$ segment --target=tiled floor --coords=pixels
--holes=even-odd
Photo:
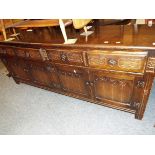
[[[87,102],[61,95],[37,88],[23,84],[18,85],[14,82],[12,78],[7,78],[5,68],[0,65],[0,134],[155,134],[155,127],[153,127],[155,123],[155,84],[151,94],[145,114],[144,119],[141,121],[134,119],[134,115],[120,111]]]

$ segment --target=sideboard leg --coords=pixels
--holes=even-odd
[[[16,80],[18,79],[13,78],[16,84],[20,84],[20,81]]]
[[[10,79],[11,75],[9,72],[7,75]]]
[[[145,113],[141,114],[136,113],[135,115],[135,119],[142,120],[144,114]]]
[[[16,80],[15,79],[16,84],[20,84],[20,82]]]

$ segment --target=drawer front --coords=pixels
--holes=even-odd
[[[0,54],[3,54],[9,56],[15,56],[14,48],[8,47],[0,47]]]
[[[20,57],[32,60],[42,60],[42,58],[40,54],[39,49],[25,48],[15,48],[16,55],[19,57]]]
[[[104,69],[115,70],[121,71],[134,72],[143,73],[144,71],[147,59],[147,52],[130,52],[116,51],[110,52],[112,51],[101,51],[96,50],[88,52],[87,51],[87,55],[88,65],[91,67]]]
[[[47,50],[48,57],[51,62],[66,64],[77,65],[82,66],[84,65],[84,61],[82,51],[74,50],[69,50],[71,51],[67,50]]]

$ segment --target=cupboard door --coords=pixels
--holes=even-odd
[[[93,84],[93,88],[94,96],[95,100],[102,101],[108,101],[108,100],[115,103],[120,103],[125,105],[129,105],[130,107],[132,100],[133,91],[134,85],[134,76],[116,74],[114,73],[110,74],[103,71],[92,71],[91,74],[91,80]]]
[[[57,70],[58,70],[59,77],[62,87],[63,90],[67,92],[72,93],[79,96],[90,98],[90,95],[89,86],[86,84],[88,79],[88,75],[87,70],[80,68],[76,67],[64,66],[59,65],[61,66],[57,66]]]
[[[55,88],[60,88],[60,83],[59,85],[58,77],[56,71],[54,67],[48,64],[42,63],[32,62],[28,63],[30,64],[31,73],[33,80],[33,82],[37,83],[44,86]]]
[[[19,59],[18,60],[16,59],[11,58],[13,59],[8,59],[8,63],[10,68],[11,68],[11,70],[13,77],[14,77],[24,80],[31,80],[30,71],[28,67],[27,62]]]

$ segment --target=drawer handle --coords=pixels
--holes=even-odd
[[[117,64],[117,61],[113,59],[109,59],[108,62],[108,64],[113,66]]]
[[[85,84],[88,85],[89,85],[89,81],[86,81]]]
[[[85,84],[91,86],[95,85],[94,84],[93,82],[87,81],[86,80]]]
[[[48,66],[46,67],[47,71],[51,72],[54,71],[55,71],[53,67]]]
[[[24,72],[29,72],[29,70],[24,68]]]
[[[67,56],[64,54],[61,55],[61,59],[64,63],[66,60]]]

